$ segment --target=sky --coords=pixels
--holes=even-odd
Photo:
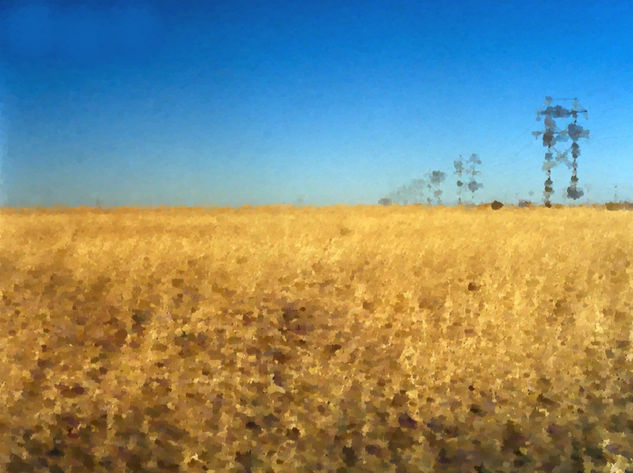
[[[555,99],[576,97],[589,113],[577,122],[590,131],[589,138],[580,140],[579,185],[586,193],[578,202],[603,202],[615,198],[633,200],[633,135],[628,114],[633,111],[633,2],[623,1],[345,1],[188,1],[119,2],[25,1],[0,3],[0,204],[12,206],[229,206],[301,203],[312,206],[374,204],[403,185],[436,169],[447,173],[441,200],[452,205],[457,198],[453,161],[477,153],[482,162],[477,180],[485,186],[467,198],[477,202],[530,200],[542,203],[545,174],[542,168],[545,147],[531,132],[544,129],[544,123],[535,119],[547,95],[565,107],[572,103]],[[565,195],[572,171],[562,164],[552,170],[553,203],[570,203]]]

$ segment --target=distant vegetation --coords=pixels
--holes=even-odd
[[[623,201],[619,201],[621,202],[606,202],[605,206],[607,210],[633,210],[633,202]]]

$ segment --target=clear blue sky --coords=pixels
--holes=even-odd
[[[360,2],[320,1],[130,2],[20,2],[4,2],[0,8],[0,118],[1,198],[10,205],[94,205],[98,198],[105,205],[253,205],[302,201],[311,205],[371,204],[401,185],[436,168],[451,174],[456,157],[478,153],[482,161],[480,180],[486,186],[476,194],[476,201],[530,199],[542,201],[544,147],[530,132],[544,127],[534,118],[545,97],[578,97],[590,115],[578,121],[591,131],[589,140],[582,140],[578,176],[589,201],[611,200],[617,184],[619,198],[633,199],[633,132],[630,127],[633,97],[633,3],[626,1],[557,2],[545,1],[368,1]],[[572,172],[563,166],[553,169],[554,202],[561,202]],[[454,177],[444,184],[444,201],[455,202]]]

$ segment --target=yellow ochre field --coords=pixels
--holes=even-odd
[[[0,472],[394,472],[633,472],[633,267],[633,218],[628,211],[612,212],[597,208],[454,208],[358,206],[354,207],[298,208],[280,206],[232,209],[150,209],[1,211],[0,224]]]

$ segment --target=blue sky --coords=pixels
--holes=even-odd
[[[454,158],[477,153],[482,160],[480,180],[485,186],[475,194],[475,201],[531,199],[542,202],[544,174],[541,168],[545,149],[530,133],[544,126],[534,118],[545,97],[577,97],[590,113],[578,122],[590,130],[590,140],[582,140],[577,172],[587,201],[612,200],[616,184],[619,198],[633,199],[633,132],[628,124],[633,105],[632,2],[522,2],[506,1],[420,2],[248,1],[234,0],[225,2],[117,2],[6,2],[0,9],[0,198],[9,205],[107,205],[195,205],[228,206],[302,202],[313,205],[372,204],[401,185],[434,169],[452,173]],[[554,202],[562,202],[572,172],[563,166],[553,169]],[[443,184],[443,200],[449,204],[457,200],[453,176]]]

